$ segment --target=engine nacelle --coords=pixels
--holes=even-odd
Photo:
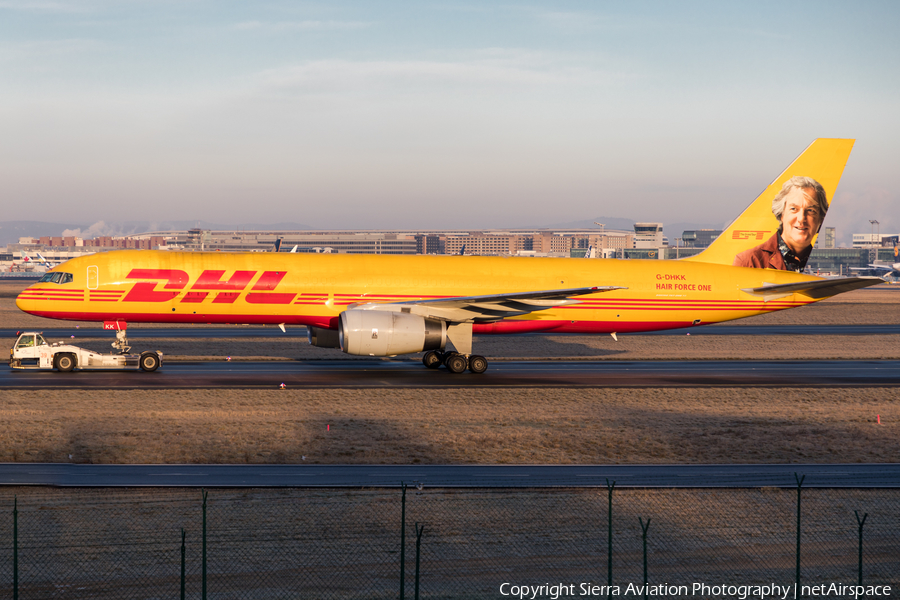
[[[346,353],[356,355],[381,356],[390,356],[432,350],[439,350],[445,348],[447,337],[447,327],[444,321],[401,312],[351,309],[340,314],[340,347]]]
[[[332,348],[340,348],[340,335],[338,330],[333,330],[310,326],[308,328],[308,340],[310,344],[317,347]]]

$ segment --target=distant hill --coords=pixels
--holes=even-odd
[[[291,222],[283,222],[262,224],[258,223],[222,224],[199,220],[183,220],[179,221],[164,221],[160,222],[148,221],[128,221],[106,224],[123,232],[116,235],[156,231],[180,231],[198,228],[210,230],[307,230],[312,229],[309,225]]]
[[[548,228],[569,229],[599,229],[595,222],[604,223],[605,229],[616,230],[633,231],[635,221],[630,219],[607,217],[600,217],[593,219],[554,224]],[[680,238],[684,230],[709,229],[724,229],[724,224],[704,224],[693,222],[685,222],[667,223],[663,222],[663,227],[664,233],[669,240],[670,244],[674,245],[676,236]]]
[[[605,229],[633,231],[634,220],[621,218],[605,217],[599,217],[595,219],[581,220],[554,224],[545,228],[556,229],[600,229],[598,225],[594,222],[604,223]]]

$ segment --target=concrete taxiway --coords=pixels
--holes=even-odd
[[[671,387],[738,386],[777,387],[900,386],[900,360],[694,361],[494,360],[485,374],[453,374],[444,369],[427,369],[420,362],[408,360],[363,360],[170,362],[154,373],[135,371],[89,371],[66,373],[51,371],[13,371],[7,366],[0,367],[0,388],[130,389],[219,388],[275,388],[283,385],[293,387],[341,388],[440,387],[453,388],[476,387],[541,387],[564,388],[587,387]]]
[[[608,482],[625,488],[728,488],[769,487],[796,488],[798,477],[804,477],[803,488],[900,488],[900,463],[870,464],[781,464],[693,465],[92,465],[35,463],[31,464],[0,464],[0,485],[14,486],[31,485],[70,487],[231,487],[246,488],[273,487],[399,487],[403,482],[414,490],[420,483],[423,488],[489,488],[606,487]]]

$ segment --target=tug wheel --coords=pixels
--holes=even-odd
[[[160,365],[160,360],[158,355],[154,352],[148,352],[141,353],[139,364],[142,371],[148,372],[152,372],[158,369]]]
[[[71,372],[75,368],[76,364],[76,360],[74,356],[70,354],[60,354],[55,357],[56,368],[61,372]]]

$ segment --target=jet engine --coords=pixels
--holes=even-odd
[[[447,339],[447,327],[444,321],[427,318],[403,312],[351,309],[340,314],[340,347],[346,353],[354,355],[389,356],[432,350],[440,350],[445,347]]]
[[[317,347],[332,348],[340,348],[339,331],[311,326],[307,328],[308,334],[308,340],[310,344]]]

